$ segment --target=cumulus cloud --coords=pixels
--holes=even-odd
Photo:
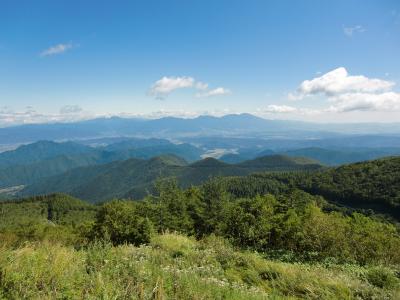
[[[40,56],[43,57],[55,55],[61,54],[73,48],[73,46],[71,43],[63,44],[61,43],[50,47],[47,49],[46,49],[40,53]]]
[[[400,93],[390,92],[383,93],[379,93],[375,94],[369,93],[350,93],[339,95],[332,99],[334,103],[330,108],[331,111],[338,112],[363,111],[396,111],[400,110]]]
[[[196,97],[200,97],[198,98],[205,97],[210,97],[215,96],[226,95],[231,94],[231,91],[228,89],[221,87],[219,87],[214,89],[206,91],[205,92],[196,94]]]
[[[163,98],[165,97],[173,91],[179,89],[187,88],[191,88],[195,85],[195,81],[194,78],[190,77],[164,77],[159,80],[155,82],[152,86],[149,93],[158,98]]]
[[[355,92],[360,93],[370,93],[390,90],[394,86],[394,82],[373,78],[369,78],[362,75],[349,75],[347,71],[344,67],[340,67],[321,76],[310,80],[306,80],[302,82],[296,92],[289,94],[289,98],[294,99],[302,99],[305,97],[313,95],[322,94],[329,97],[345,93],[351,93]]]
[[[149,94],[159,99],[163,99],[167,97],[171,93],[176,90],[181,89],[185,89],[189,88],[201,91],[201,92],[195,95],[198,97],[207,97],[221,95],[229,94],[230,92],[229,90],[221,87],[214,89],[209,90],[209,84],[196,80],[192,77],[185,77],[187,76],[179,77],[170,77],[164,76],[153,84],[150,89]]]
[[[324,96],[331,105],[327,108],[321,109],[320,112],[333,112],[370,111],[400,111],[400,93],[393,91],[394,82],[376,78],[371,78],[361,75],[349,75],[345,68],[340,67],[321,76],[310,80],[303,81],[295,92],[288,95],[288,98],[292,100],[299,100],[310,96],[317,95]]]
[[[365,32],[365,30],[361,25],[357,25],[352,27],[347,27],[343,26],[343,31],[346,36],[351,37],[352,37],[354,33],[361,33]]]

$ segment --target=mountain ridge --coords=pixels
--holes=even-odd
[[[234,114],[217,117],[204,115],[193,118],[164,117],[157,119],[123,118],[119,117],[99,118],[83,121],[67,123],[55,123],[27,124],[0,128],[0,141],[5,144],[33,142],[45,139],[53,140],[121,136],[142,137],[146,136],[161,137],[196,136],[200,135],[207,136],[222,134],[229,136],[254,134],[279,133],[292,136],[300,136],[314,135],[319,132],[332,133],[392,133],[400,134],[400,123],[387,124],[383,123],[376,124],[372,123],[346,124],[328,124],[310,123],[301,121],[265,119],[247,113],[242,114]]]

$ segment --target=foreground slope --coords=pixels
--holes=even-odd
[[[297,263],[293,264],[264,259],[260,254],[236,251],[224,241],[214,237],[199,241],[179,235],[167,234],[154,237],[149,246],[136,247],[129,245],[114,247],[92,246],[85,250],[76,250],[70,247],[46,244],[35,246],[29,244],[17,250],[0,249],[0,267],[2,271],[2,279],[0,283],[0,295],[6,299],[32,298],[53,299],[60,298],[83,299],[210,299],[375,299],[397,299],[400,295],[398,280],[391,269],[368,267]],[[379,281],[383,273],[388,279]]]

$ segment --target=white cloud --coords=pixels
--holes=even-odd
[[[194,86],[195,82],[194,78],[190,77],[164,77],[159,80],[155,82],[152,86],[150,90],[150,93],[158,98],[162,98],[165,97],[173,91],[179,89],[186,88],[190,88]]]
[[[301,99],[308,96],[320,94],[323,94],[327,96],[334,96],[338,94],[356,92],[367,93],[385,91],[390,90],[396,84],[393,82],[380,79],[370,78],[360,75],[349,75],[347,71],[343,66],[311,80],[306,80],[302,82],[296,92],[289,95],[290,99]]]
[[[84,111],[77,106],[66,106],[60,109],[60,113],[47,114],[38,112],[33,107],[29,106],[22,110],[16,111],[8,107],[0,108],[0,127],[27,124],[49,123],[54,122],[70,122],[84,120],[89,119],[95,117],[95,115],[91,113]]]
[[[166,117],[193,118],[206,115],[220,117],[229,114],[237,114],[240,112],[229,109],[204,110],[200,111],[190,111],[182,109],[172,110],[165,109],[144,113],[132,113],[126,112],[102,114],[96,114],[80,109],[74,105],[68,105],[61,108],[59,113],[41,113],[37,111],[32,107],[27,107],[19,111],[15,111],[8,107],[0,107],[0,128],[25,124],[59,123],[75,122],[80,121],[103,117],[104,118],[114,117],[131,118],[156,119]],[[63,109],[67,107],[76,107],[76,112],[71,112],[75,109]],[[71,111],[68,113],[65,111]]]
[[[285,105],[279,105],[271,104],[273,105],[269,105],[265,108],[257,110],[257,114],[288,114],[294,115],[292,114],[301,115],[314,115],[323,113],[326,110],[322,109],[301,108]]]
[[[151,112],[151,113],[134,114],[124,113],[116,114],[116,116],[125,117],[138,117],[148,119],[154,119],[166,117],[190,118],[193,118],[201,116],[214,116],[218,117],[223,116],[227,114],[234,114],[238,112],[229,109],[217,110],[212,110],[192,111],[188,111],[183,109],[179,110],[174,110],[162,109],[160,110]]]
[[[338,113],[342,112],[359,111],[376,111],[387,112],[400,111],[400,93],[393,91],[394,82],[375,78],[371,78],[361,75],[354,76],[349,74],[345,68],[341,67],[311,80],[306,80],[301,83],[295,93],[289,93],[288,98],[292,100],[299,100],[309,96],[318,95],[325,96],[331,104],[330,107],[318,110],[321,112],[334,112]]]
[[[343,27],[343,31],[346,36],[351,37],[352,37],[354,33],[361,33],[365,32],[365,29],[360,25],[355,25],[357,26],[349,27]]]
[[[200,82],[196,82],[195,88],[199,90],[207,90],[208,88],[208,84],[206,83]]]
[[[361,111],[396,111],[400,110],[400,93],[390,92],[383,93],[379,93],[375,94],[369,93],[351,93],[343,94],[331,99],[334,103],[330,108],[333,111],[338,112]]]
[[[47,49],[41,52],[40,56],[44,57],[49,56],[61,54],[73,48],[73,45],[70,43],[66,43],[68,44],[58,44]]]
[[[164,76],[153,84],[150,89],[149,94],[159,99],[163,99],[167,97],[172,92],[179,89],[190,88],[201,91],[201,92],[195,95],[198,97],[205,97],[221,95],[229,94],[230,92],[229,90],[222,87],[219,87],[215,89],[209,90],[209,84],[196,80],[192,77],[170,77]]]
[[[196,94],[196,97],[200,97],[199,98],[203,97],[207,97],[218,96],[231,94],[231,91],[222,87],[218,87],[218,88],[213,89],[205,92]]]

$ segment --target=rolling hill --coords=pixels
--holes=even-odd
[[[281,149],[272,150],[266,149],[258,152],[256,148],[251,151],[247,149],[238,149],[236,154],[226,154],[219,158],[224,162],[233,163],[238,163],[249,159],[275,154],[280,154],[295,157],[304,157],[315,160],[330,166],[335,166],[381,158],[388,156],[400,155],[400,147],[382,147],[378,148],[358,147],[346,147],[342,146],[340,147],[331,145],[325,148],[319,147],[312,147],[288,149],[289,150]]]
[[[316,147],[308,147],[310,148],[305,148],[289,150],[281,153],[283,154],[296,157],[300,156],[309,158],[314,159],[328,165],[337,165],[346,164],[363,161],[375,159],[387,156],[396,155],[400,155],[400,148],[368,148],[332,149],[328,149]]]
[[[400,157],[390,157],[381,159],[345,165],[319,173],[314,174],[307,178],[300,179],[298,185],[313,194],[318,194],[323,196],[327,199],[348,205],[356,205],[368,209],[376,210],[379,208],[386,211],[396,213],[400,219]]]
[[[84,167],[105,164],[115,161],[126,160],[130,158],[139,158],[148,159],[157,156],[168,154],[178,155],[189,161],[193,161],[198,160],[203,152],[201,149],[186,143],[180,144],[174,144],[166,140],[146,139],[130,139],[123,142],[120,142],[103,147],[90,147],[71,142],[65,143],[59,143],[47,141],[43,141],[19,147],[16,150],[0,153],[0,188],[4,188],[21,185],[28,185],[39,181],[44,178],[57,175],[78,167]]]
[[[291,189],[301,189],[313,195],[320,195],[330,202],[350,208],[359,209],[368,214],[372,212],[393,216],[396,220],[400,220],[400,157],[389,157],[370,161],[350,164],[314,172],[260,173],[243,177],[223,178],[228,191],[237,197],[253,197],[258,194],[279,194],[284,193]]]
[[[40,161],[62,155],[66,155],[83,154],[92,151],[92,148],[79,144],[71,142],[58,143],[51,141],[38,141],[38,142],[26,145],[23,145],[14,150],[4,152],[0,154],[0,169],[11,166],[19,165],[23,165],[35,163]]]
[[[265,171],[317,170],[323,168],[319,163],[301,158],[292,158],[279,155],[260,158],[238,164],[227,164],[212,158],[207,158],[188,165],[182,158],[171,155],[167,155],[146,160],[142,159],[131,159],[123,161],[118,161],[103,165],[85,167],[74,169],[59,175],[47,178],[29,186],[22,190],[21,194],[26,196],[59,192],[68,193],[82,199],[94,202],[104,201],[113,198],[141,198],[152,190],[154,181],[159,178],[176,177],[181,186],[188,186],[192,184],[200,184],[212,176],[241,176],[256,172]]]

